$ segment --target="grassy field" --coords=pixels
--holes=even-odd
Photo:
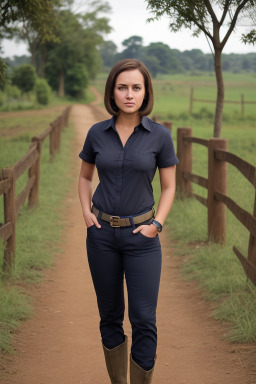
[[[193,112],[193,116],[189,115],[189,104],[191,87],[194,87],[194,98],[209,100],[216,100],[216,86],[215,75],[212,73],[194,76],[187,74],[169,75],[159,76],[155,79],[153,79],[155,102],[153,113],[159,116],[164,120],[181,118],[188,122],[194,119],[213,118],[215,105],[207,103],[194,103]],[[245,101],[256,101],[256,74],[240,74],[224,73],[225,91],[225,96],[226,100],[241,101],[241,94],[243,94]],[[224,111],[224,121],[233,119],[236,120],[241,118],[241,106],[237,105],[225,104]],[[255,120],[256,116],[256,104],[254,105],[245,105],[245,117]],[[92,83],[100,92],[104,92],[104,87],[106,74],[102,74]]]
[[[19,97],[18,99],[12,98],[8,98],[6,94],[2,92],[3,104],[0,103],[0,112],[20,111],[33,110],[42,110],[46,107],[51,106],[68,105],[76,103],[87,103],[93,100],[93,96],[88,88],[84,93],[84,97],[81,99],[75,99],[67,96],[59,97],[53,90],[50,95],[49,104],[46,106],[38,104],[36,99],[36,95],[34,91],[32,91]],[[1,102],[1,89],[0,91],[0,100]]]
[[[33,304],[28,296],[30,283],[36,283],[42,279],[44,269],[52,265],[54,256],[59,250],[59,239],[65,224],[62,217],[62,210],[63,202],[71,184],[70,172],[71,160],[71,144],[74,133],[70,125],[63,130],[61,142],[61,150],[52,163],[49,157],[49,138],[44,141],[41,163],[40,190],[40,202],[38,207],[29,211],[26,204],[21,210],[17,223],[15,270],[11,278],[7,278],[0,267],[0,350],[11,351],[11,335],[18,326],[20,321],[24,320],[31,315]],[[9,117],[5,126],[2,120],[1,131],[5,136],[1,138],[0,163],[0,168],[10,166],[24,155],[28,151],[31,135],[45,131],[52,117],[50,110],[48,114],[42,113],[41,117],[32,115],[29,119],[21,118]],[[18,179],[16,195],[22,189],[27,179],[27,174]],[[3,222],[3,200],[0,196],[0,222]],[[0,266],[3,262],[3,241],[0,245]],[[15,136],[15,125],[18,120],[21,128],[16,130],[17,136]],[[27,131],[29,125],[35,130]],[[11,127],[11,136],[7,135]],[[58,117],[55,112],[54,118]],[[18,134],[24,130],[24,133]]]
[[[256,342],[256,288],[251,282],[247,281],[243,268],[232,250],[234,244],[246,257],[248,248],[249,233],[237,219],[227,209],[227,241],[225,246],[221,246],[207,242],[207,209],[193,198],[181,201],[177,197],[166,223],[171,237],[177,243],[177,252],[182,258],[183,270],[186,278],[198,280],[207,300],[211,301],[213,315],[216,319],[228,322],[230,326],[226,337],[233,342]],[[164,97],[161,90],[168,86],[157,81],[155,85],[156,101],[154,112],[163,120],[167,119],[173,121],[173,137],[176,142],[176,127],[190,126],[193,130],[193,136],[209,139],[212,135],[213,129],[213,120],[209,106],[197,105],[198,111],[202,108],[204,112],[201,117],[188,115],[185,111],[188,106],[188,100],[190,83],[194,82],[194,86],[200,96],[212,98],[216,89],[208,83],[208,91],[204,83],[208,78],[202,77],[196,79],[188,78],[181,80],[176,76],[173,80],[168,79],[176,90],[178,102],[171,101],[168,96],[168,91]],[[237,155],[256,166],[256,131],[255,106],[248,111],[248,115],[243,120],[239,115],[239,111],[225,105],[222,137],[228,139],[229,151]],[[247,180],[232,166],[228,164],[228,195],[252,215],[255,196],[255,190]],[[256,100],[255,84],[256,80],[255,75],[228,75],[226,79],[227,89],[226,94],[234,98],[242,92],[249,98]],[[207,177],[207,148],[193,143],[193,173]],[[207,197],[207,190],[193,184],[194,191],[202,196]],[[155,179],[155,190],[159,195],[158,175]],[[168,104],[176,114],[166,112]]]

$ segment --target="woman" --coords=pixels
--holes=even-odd
[[[119,62],[112,68],[106,83],[104,100],[106,109],[113,117],[109,120],[98,123],[90,128],[80,155],[82,162],[79,180],[79,194],[87,230],[87,251],[89,264],[96,293],[100,316],[100,329],[107,368],[112,384],[127,384],[127,338],[123,331],[124,305],[124,276],[127,284],[129,318],[132,328],[132,342],[130,360],[130,384],[151,384],[155,361],[157,341],[156,310],[161,268],[161,247],[158,235],[171,208],[175,193],[175,167],[178,162],[169,130],[145,117],[151,113],[153,106],[153,89],[149,72],[143,63],[134,59],[127,59]],[[161,194],[156,215],[153,208],[154,202],[153,192],[151,183],[157,167],[159,168],[161,189]],[[92,180],[96,164],[100,182],[92,198]]]

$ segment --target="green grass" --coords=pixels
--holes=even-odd
[[[47,107],[62,105],[67,105],[79,103],[88,103],[94,100],[94,96],[89,89],[86,89],[84,93],[84,97],[75,99],[68,96],[64,96],[60,97],[54,92],[51,93],[49,103],[47,106],[41,105],[37,103],[35,94],[33,91],[26,95],[25,95],[18,99],[9,100],[4,102],[4,104],[0,106],[0,112],[26,111],[27,110],[39,110],[44,109]]]
[[[248,282],[243,269],[232,249],[234,244],[246,257],[248,248],[249,233],[237,219],[227,209],[227,238],[226,245],[222,246],[207,242],[207,209],[194,199],[179,200],[177,196],[166,222],[171,238],[177,245],[177,254],[184,258],[184,265],[183,270],[185,278],[198,280],[207,300],[216,301],[216,308],[212,315],[218,320],[229,321],[229,331],[225,336],[233,342],[256,342],[256,308],[255,304],[256,288],[252,283]],[[224,125],[223,134],[229,141],[229,150],[251,163],[255,166],[256,126],[248,128],[240,123],[236,126]],[[232,166],[228,164],[228,195],[241,206],[252,214],[255,196],[255,190],[247,180]],[[207,148],[193,143],[193,173],[207,177]],[[193,129],[193,136],[206,138],[210,138],[211,126],[201,127],[201,123]],[[206,197],[206,190],[193,184],[194,191]],[[175,122],[174,131],[176,127]]]
[[[62,136],[61,149],[60,153],[56,156],[53,162],[50,162],[49,155],[49,140],[44,143],[41,162],[40,193],[40,201],[39,206],[32,210],[28,209],[27,204],[23,207],[18,218],[17,224],[15,269],[11,278],[6,277],[1,269],[0,274],[1,278],[0,291],[0,350],[11,350],[10,338],[11,334],[18,326],[20,320],[24,320],[30,316],[32,310],[31,301],[28,296],[29,287],[26,284],[36,283],[42,279],[44,269],[52,266],[54,256],[59,250],[60,236],[65,225],[65,221],[63,221],[62,212],[63,203],[71,184],[71,174],[70,170],[71,162],[71,144],[74,133],[71,126],[64,128]],[[27,150],[30,137],[24,136],[15,140],[6,138],[3,148],[7,149],[0,152],[0,163],[5,166],[10,164],[22,157]],[[0,264],[2,267],[3,259],[3,249],[4,245],[1,241],[0,248]],[[21,291],[20,285],[24,286],[24,282],[26,283],[25,287]],[[8,148],[13,148],[10,154]],[[22,188],[20,183],[18,190]]]
[[[155,99],[153,114],[159,115],[164,120],[175,120],[182,117],[188,121],[202,119],[202,111],[206,117],[213,119],[214,115],[215,105],[213,104],[198,102],[194,103],[193,112],[194,117],[189,115],[189,104],[191,87],[194,87],[194,98],[216,100],[216,83],[214,73],[206,73],[201,75],[193,76],[188,73],[183,74],[158,76],[153,82]],[[256,101],[255,86],[256,88],[256,74],[234,74],[224,72],[225,92],[225,96],[226,100],[241,101],[241,94],[244,94],[245,101]],[[237,105],[225,104],[224,109],[224,121],[232,119],[235,121],[241,118],[241,106]],[[104,93],[105,80],[108,74],[100,74],[92,84],[101,92]],[[245,105],[245,118],[250,118],[255,120],[256,116],[256,104],[254,105]]]

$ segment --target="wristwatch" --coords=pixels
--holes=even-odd
[[[160,232],[162,231],[162,226],[158,221],[154,220],[153,220],[151,224],[155,225],[157,227],[157,231]]]

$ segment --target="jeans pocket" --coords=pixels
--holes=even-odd
[[[156,236],[152,237],[145,236],[145,235],[141,233],[141,231],[137,233],[143,238],[148,239],[152,239],[150,240],[155,239],[158,237],[158,233],[157,232]]]

